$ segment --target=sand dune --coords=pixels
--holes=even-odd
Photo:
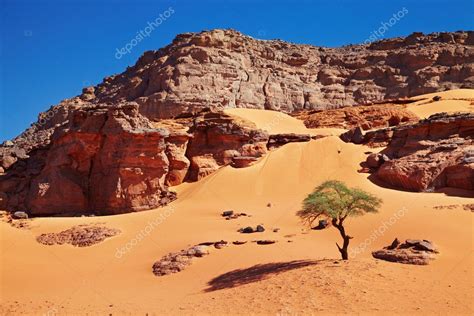
[[[370,148],[344,143],[335,135],[305,143],[289,144],[271,152],[252,167],[241,169],[226,167],[196,183],[186,183],[174,188],[178,194],[179,199],[165,208],[137,213],[105,217],[39,218],[32,220],[30,229],[17,229],[4,222],[0,223],[2,257],[0,269],[1,281],[2,314],[111,314],[115,315],[160,314],[272,314],[289,315],[313,313],[372,313],[377,312],[414,314],[433,313],[473,314],[473,266],[474,254],[473,213],[460,208],[437,210],[436,205],[459,205],[473,202],[473,198],[452,196],[444,193],[421,193],[403,192],[379,187],[367,179],[368,175],[356,172]],[[378,214],[350,219],[347,229],[352,236],[351,247],[361,251],[348,262],[341,262],[335,244],[340,238],[335,230],[311,231],[304,227],[295,215],[304,197],[316,186],[326,179],[338,179],[371,192],[384,199],[383,207]],[[410,266],[379,261],[371,258],[371,252],[390,243],[395,238],[429,238],[439,246],[441,254],[430,266]],[[37,243],[34,237],[45,232],[58,232],[78,224],[99,223],[122,230],[121,234],[91,247],[77,248],[69,245],[47,246]],[[151,267],[161,256],[201,242],[221,240],[248,240],[247,244],[212,250],[209,256],[199,258],[185,271],[160,278],[153,276]],[[235,109],[227,112],[251,120],[271,133],[308,132],[302,123],[277,112]],[[267,228],[264,233],[245,235],[236,232],[241,226],[262,224]],[[219,214],[228,209],[245,212],[253,216],[226,221]],[[277,239],[277,244],[262,246],[250,242],[257,239]],[[364,245],[375,229],[380,235]],[[142,230],[150,232],[138,241],[137,236]],[[299,260],[310,260],[316,263],[301,264]],[[128,243],[129,249],[117,254]],[[441,103],[443,111],[450,105]]]
[[[411,98],[413,99],[420,100],[408,105],[408,109],[413,112],[421,118],[426,118],[433,114],[443,112],[453,113],[454,112],[474,112],[474,90],[470,89],[457,89],[453,90],[423,95]],[[440,96],[442,100],[436,101],[431,99],[436,96]]]

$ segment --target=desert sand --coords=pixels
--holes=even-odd
[[[367,174],[357,172],[371,148],[342,142],[337,136],[337,130],[307,130],[301,122],[281,113],[262,110],[231,109],[227,112],[247,119],[272,133],[290,132],[333,135],[305,143],[292,143],[272,151],[249,168],[237,169],[227,166],[198,182],[182,184],[174,188],[179,199],[162,209],[106,217],[34,218],[26,229],[15,228],[4,222],[0,222],[2,257],[0,269],[1,277],[1,315],[69,315],[73,314],[106,315],[267,314],[278,315],[333,314],[400,314],[438,314],[473,315],[473,266],[474,256],[473,213],[462,209],[461,204],[474,203],[472,192],[451,191],[434,193],[418,193],[398,191],[378,186],[370,181]],[[308,230],[295,215],[305,196],[321,182],[330,179],[337,179],[371,192],[384,200],[380,213],[350,219],[346,229],[352,237],[350,249],[359,251],[349,261],[341,262],[335,243],[339,238],[337,231],[331,228],[321,231]],[[441,249],[437,259],[427,266],[415,266],[386,262],[372,258],[371,252],[389,244],[395,237],[430,239]],[[180,273],[159,277],[152,275],[152,264],[166,254],[203,242],[222,240],[245,240],[249,243],[212,250],[210,255],[195,259],[192,265]],[[57,232],[84,223],[101,223],[122,233],[90,247],[78,248],[70,245],[48,246],[36,242],[35,238],[42,233]],[[443,101],[425,105],[411,104],[408,108],[422,117],[441,111],[473,110],[469,102],[444,100],[474,96],[474,91],[458,90],[442,93]],[[264,224],[266,232],[246,235],[236,232],[241,226]],[[228,209],[253,215],[226,221],[219,213]],[[277,243],[270,245],[259,245],[249,242],[256,239],[275,239]],[[138,241],[136,236],[145,228],[149,233]],[[452,209],[434,209],[440,205],[458,205]],[[376,238],[370,238],[374,231],[378,231]],[[149,229],[151,221],[159,223]]]
[[[421,118],[426,118],[433,114],[443,112],[451,113],[456,112],[470,112],[474,111],[474,90],[470,89],[458,89],[447,91],[428,94],[411,98],[412,99],[417,101],[408,105],[408,109],[413,112]],[[432,98],[436,96],[442,97],[439,101],[433,101]]]

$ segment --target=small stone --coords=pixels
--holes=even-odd
[[[257,225],[256,230],[254,231],[259,232],[264,232],[265,230],[265,228],[261,225]]]
[[[236,245],[241,245],[247,243],[247,241],[234,241],[233,244]]]
[[[227,210],[229,211],[224,211],[222,214],[223,218],[224,217],[232,216],[234,213],[234,211],[232,210]]]
[[[15,219],[28,219],[28,214],[25,212],[21,211],[17,211],[12,214],[12,218]]]
[[[258,240],[256,243],[259,245],[264,245],[273,244],[277,241],[273,240]]]
[[[221,249],[227,246],[228,242],[223,240],[222,241],[216,242],[214,245],[215,248],[217,249]]]
[[[239,231],[242,233],[254,233],[254,229],[252,227],[248,226],[249,227],[241,228]]]
[[[193,249],[195,253],[194,256],[199,257],[203,257],[201,256],[207,255],[209,254],[209,250],[208,250],[207,246],[199,245],[197,246],[195,246],[191,249]]]

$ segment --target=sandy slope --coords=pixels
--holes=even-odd
[[[455,112],[459,112],[474,111],[474,90],[470,89],[458,89],[436,93],[427,94],[411,98],[419,101],[409,104],[407,108],[422,118],[426,118],[433,114],[441,112],[446,112],[450,113]],[[440,96],[442,100],[435,102],[431,99],[435,96]]]
[[[473,264],[474,256],[473,213],[461,209],[437,210],[433,206],[473,203],[473,192],[453,192],[467,197],[422,193],[402,192],[378,187],[357,171],[369,148],[341,142],[336,135],[306,143],[289,144],[272,152],[256,164],[246,169],[225,168],[197,183],[185,184],[175,187],[180,199],[163,209],[109,217],[43,218],[32,220],[30,229],[16,229],[1,221],[1,314],[109,314],[117,315],[190,314],[276,314],[285,315],[347,313],[421,314],[426,313],[466,315],[474,313],[473,298]],[[361,250],[350,262],[336,261],[338,254],[334,242],[340,240],[335,230],[309,231],[302,226],[295,214],[302,200],[311,189],[326,179],[338,179],[367,190],[383,198],[384,202],[381,213],[350,219],[347,230],[355,237],[351,242],[352,248]],[[197,259],[186,271],[157,279],[151,272],[152,263],[165,254],[200,242],[219,240],[253,240],[257,238],[279,240],[275,245],[260,246],[253,243],[213,251],[209,256]],[[439,247],[442,253],[430,266],[410,266],[378,261],[371,258],[370,252],[390,243],[395,237],[432,239]],[[71,246],[44,246],[34,240],[41,232],[56,232],[75,225],[100,222],[123,231],[121,235],[89,248],[75,248]],[[273,120],[280,123],[271,125],[271,132],[304,132],[305,128],[288,116],[282,120],[277,112],[232,110],[233,114],[252,119],[259,126],[269,126]],[[120,256],[116,251],[133,240],[153,219],[162,222]],[[262,234],[243,235],[236,232],[241,226],[262,224],[268,229]],[[225,209],[248,212],[253,216],[227,221],[218,215]],[[363,242],[375,231],[379,231],[377,238],[363,246]],[[293,261],[314,260],[314,264]]]

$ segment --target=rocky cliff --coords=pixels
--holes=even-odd
[[[87,89],[81,97],[97,103],[112,102],[122,99],[137,102],[140,106],[140,112],[151,119],[175,117],[203,107],[221,108],[226,107],[256,108],[291,112],[303,109],[323,109],[370,103],[380,100],[410,96],[463,87],[474,88],[474,32],[438,33],[427,35],[415,33],[405,38],[396,38],[377,42],[367,45],[353,45],[340,48],[327,48],[292,44],[277,40],[267,41],[257,40],[232,30],[216,30],[207,32],[183,34],[176,37],[172,44],[160,50],[146,52],[134,65],[121,74],[107,78],[98,86]]]
[[[366,163],[380,180],[399,188],[412,191],[429,191],[441,188],[448,187],[469,190],[474,190],[474,113],[461,113],[453,114],[439,113],[417,123],[367,132],[360,142],[374,146],[388,146],[379,154],[369,155]]]
[[[38,121],[15,139],[0,146],[0,208],[26,211],[34,215],[52,215],[66,212],[111,214],[151,208],[168,203],[176,197],[167,187],[186,181],[195,181],[230,163],[236,167],[248,166],[272,148],[290,141],[308,141],[309,135],[269,135],[246,122],[219,112],[221,108],[237,107],[275,110],[289,112],[323,110],[409,96],[448,89],[474,87],[474,32],[437,33],[426,35],[415,33],[405,38],[396,38],[365,45],[352,45],[340,48],[328,48],[292,44],[277,40],[265,41],[253,39],[231,29],[181,34],[169,45],[159,50],[145,52],[135,65],[120,74],[105,78],[100,85],[85,88],[81,95],[64,101],[38,116]],[[413,120],[402,109],[386,109],[374,127],[364,118],[371,110],[357,110],[362,116],[360,120],[346,121],[349,112],[340,118],[350,126],[364,124],[369,128]],[[318,115],[309,117],[314,122],[319,120]]]

